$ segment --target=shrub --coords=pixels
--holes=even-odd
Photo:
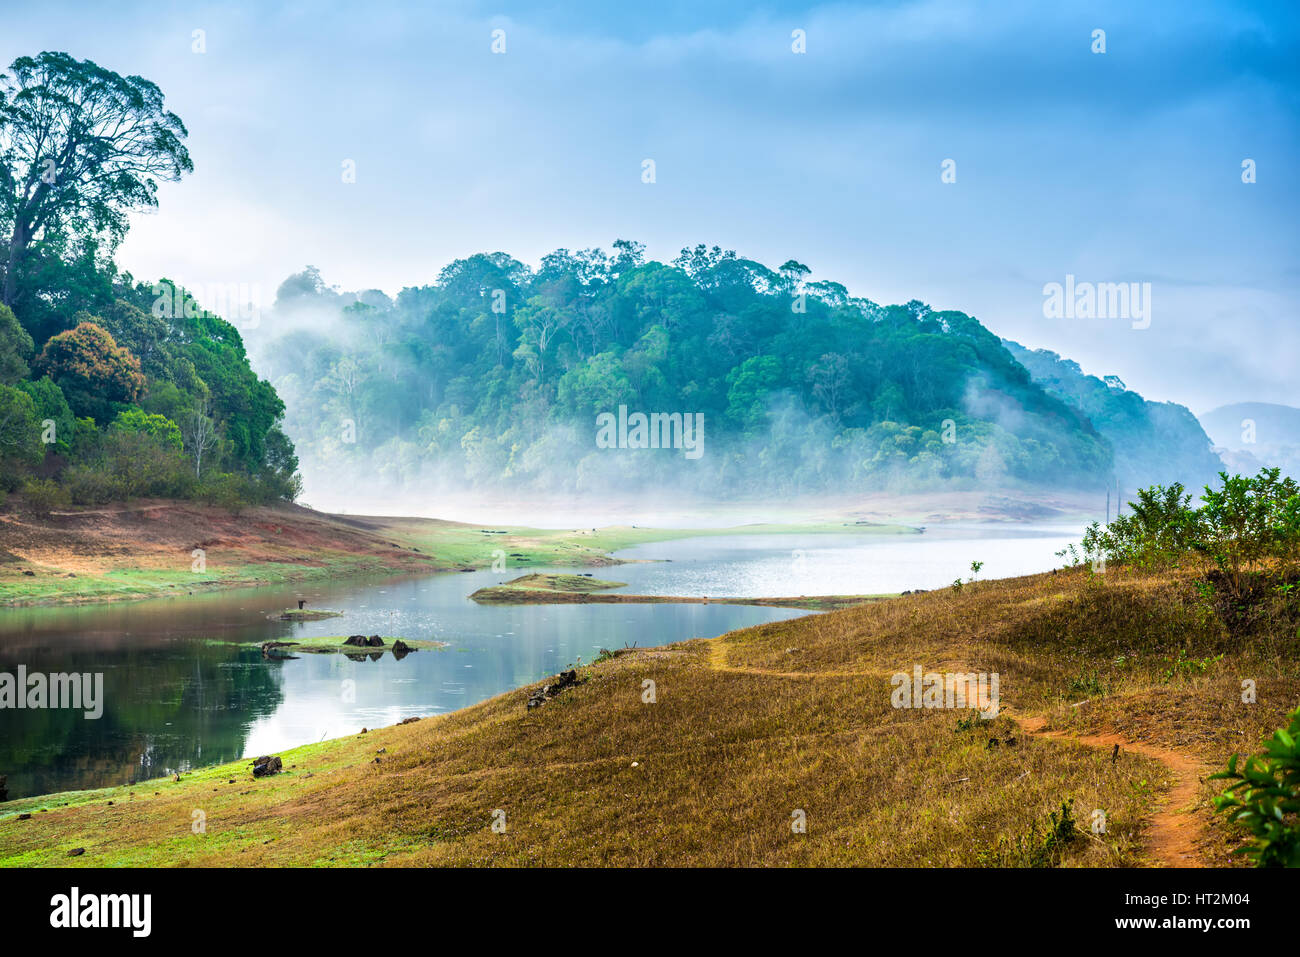
[[[23,487],[23,496],[28,505],[39,515],[49,515],[54,508],[65,507],[68,503],[68,496],[64,489],[50,479],[33,479],[27,481]]]
[[[62,476],[63,484],[74,504],[83,505],[98,505],[126,498],[126,494],[120,482],[111,474],[102,470],[80,465],[73,465],[66,469]]]
[[[1216,810],[1248,829],[1253,840],[1236,851],[1252,859],[1257,866],[1300,867],[1300,707],[1289,715],[1289,727],[1276,731],[1264,744],[1265,755],[1248,757],[1238,769],[1238,755],[1233,755],[1225,771],[1212,775],[1210,779],[1222,779],[1234,782],[1214,801]]]

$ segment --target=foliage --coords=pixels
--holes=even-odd
[[[807,267],[789,261],[776,271],[716,247],[688,248],[671,264],[645,260],[640,244],[619,240],[612,252],[555,250],[534,270],[502,253],[478,254],[446,266],[435,284],[404,289],[393,301],[377,292],[343,293],[327,286],[313,267],[286,280],[278,292],[276,329],[294,330],[251,345],[292,411],[285,425],[303,455],[335,475],[346,469],[399,483],[438,477],[457,483],[499,483],[579,490],[647,482],[704,490],[791,492],[868,486],[1026,483],[1103,484],[1111,466],[1111,448],[1078,410],[1046,393],[978,321],[960,312],[936,312],[917,302],[887,307],[849,296],[840,284],[808,281]],[[705,423],[704,455],[685,462],[681,450],[622,456],[596,446],[596,416],[624,406],[631,412],[698,413]]]
[[[118,271],[110,255],[126,231],[129,211],[156,206],[157,182],[176,180],[192,169],[181,120],[164,108],[161,90],[140,76],[122,76],[62,52],[17,59],[0,83],[0,233],[6,240],[0,270],[0,388],[18,387],[0,394],[0,487],[19,489],[33,474],[54,479],[76,504],[100,503],[136,495],[176,496],[211,495],[217,486],[250,502],[294,498],[300,490],[295,450],[279,427],[285,409],[274,389],[252,372],[240,333],[228,322],[203,307],[190,292],[167,280],[148,285]]]
[[[1205,487],[1201,505],[1195,508],[1179,483],[1140,490],[1137,502],[1129,502],[1130,514],[1121,516],[1104,528],[1095,522],[1085,530],[1082,543],[1084,555],[1137,566],[1169,567],[1207,557],[1214,565],[1196,585],[1202,597],[1233,634],[1240,634],[1262,620],[1293,631],[1300,616],[1297,587],[1300,582],[1300,485],[1276,468],[1265,468],[1252,478],[1220,472],[1221,488]],[[1190,663],[1175,662],[1171,674],[1185,672]],[[1068,551],[1079,561],[1073,546]]]
[[[1300,867],[1300,707],[1289,715],[1289,726],[1277,730],[1264,744],[1265,754],[1257,756],[1248,756],[1239,769],[1238,754],[1231,757],[1226,770],[1210,776],[1210,780],[1220,779],[1232,782],[1214,802],[1216,809],[1250,832],[1253,841],[1237,851],[1253,860],[1257,866]]]
[[[1033,819],[1026,831],[1012,838],[1002,837],[992,851],[982,852],[980,863],[984,866],[1041,868],[1059,866],[1066,851],[1082,836],[1073,815],[1073,798],[1062,802],[1059,811],[1049,811],[1046,823]]]
[[[1011,355],[1027,369],[1035,381],[1049,393],[1079,409],[1114,449],[1113,473],[1128,488],[1176,478],[1199,485],[1212,480],[1223,464],[1211,449],[1211,441],[1190,410],[1174,403],[1150,401],[1124,387],[1115,377],[1086,376],[1078,364],[1047,350],[1029,350],[1015,342],[1002,340]]]
[[[0,486],[10,492],[19,486],[23,468],[38,463],[42,455],[39,439],[39,432],[32,398],[20,389],[0,384]]]
[[[79,243],[83,249],[105,239],[110,248],[125,235],[129,211],[156,206],[157,180],[176,181],[193,167],[182,141],[188,133],[178,116],[165,110],[159,87],[140,76],[121,76],[90,62],[57,51],[16,58],[8,75],[0,78],[0,223],[7,237],[1,302],[12,307],[19,300],[19,288],[31,249],[53,250],[65,261]]]
[[[33,350],[33,342],[30,336],[18,321],[12,310],[8,306],[0,305],[0,384],[11,385],[26,377],[30,371],[26,359],[30,357]]]
[[[182,441],[181,430],[174,422],[161,415],[147,413],[137,408],[132,408],[118,414],[110,428],[110,432],[138,435],[144,435],[157,440],[160,445],[178,452],[182,450]]]
[[[80,322],[75,328],[54,336],[46,342],[37,363],[38,370],[48,375],[61,388],[75,414],[89,416],[99,422],[106,421],[114,410],[138,399],[146,384],[139,362],[129,351],[117,345],[110,333],[101,326],[87,319]]]
[[[1235,586],[1240,585],[1246,572],[1272,562],[1284,571],[1292,569],[1300,556],[1300,485],[1276,468],[1264,468],[1253,478],[1219,472],[1222,488],[1205,487],[1201,507],[1193,507],[1181,484],[1140,489],[1137,501],[1128,503],[1131,514],[1119,516],[1103,529],[1095,523],[1086,530],[1083,543],[1085,553],[1118,562],[1154,565],[1173,563],[1193,551],[1206,555]]]

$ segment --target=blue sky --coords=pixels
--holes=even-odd
[[[921,300],[973,314],[999,334],[1068,355],[1094,374],[1116,374],[1149,397],[1181,401],[1197,412],[1234,400],[1300,403],[1294,370],[1300,350],[1300,167],[1300,5],[1220,2],[989,2],[930,0],[844,4],[671,3],[222,3],[46,3],[7,13],[0,59],[56,48],[157,82],[188,127],[195,174],[160,190],[161,210],[137,218],[118,260],[140,278],[166,274],[191,284],[247,282],[269,300],[282,277],[310,262],[343,289],[428,283],[450,259],[498,248],[534,265],[546,251],[639,239],[655,258],[671,259],[682,246],[707,241],[776,266],[790,257],[878,302]],[[1069,274],[1084,282],[1151,282],[1152,323],[1043,317],[1043,286]],[[1256,161],[1257,183],[1241,183],[1241,162]],[[492,30],[505,30],[506,54],[491,53]],[[807,54],[790,51],[795,29],[806,31]],[[1106,53],[1091,53],[1094,29],[1106,30]],[[656,161],[657,182],[640,181],[646,158]],[[342,183],[341,163],[356,162],[356,183]],[[946,158],[956,162],[956,183],[939,179]],[[191,52],[194,30],[204,30],[206,53]]]

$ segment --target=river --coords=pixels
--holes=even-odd
[[[115,785],[284,749],[420,716],[456,710],[594,657],[602,647],[654,646],[806,614],[800,610],[752,606],[647,604],[479,606],[466,597],[476,589],[515,577],[523,570],[509,569],[383,581],[328,583],[227,591],[126,603],[0,610],[0,671],[103,673],[104,708],[98,720],[68,709],[0,710],[0,774],[7,775],[10,799],[37,793]],[[984,562],[979,578],[1005,577],[1058,567],[1054,553],[1079,536],[1074,529],[996,525],[931,528],[922,535],[791,534],[691,538],[641,545],[618,554],[632,563],[596,570],[597,576],[627,582],[627,593],[728,597],[887,593],[948,586],[956,577],[969,578],[971,561]],[[287,660],[267,660],[248,642],[355,633],[444,641],[447,648],[357,662],[338,654],[303,654]],[[310,608],[340,611],[343,617],[304,623],[281,622],[271,617],[302,597]],[[528,571],[573,572],[569,567]]]

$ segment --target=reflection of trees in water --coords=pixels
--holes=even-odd
[[[104,672],[104,710],[99,720],[87,720],[80,709],[7,710],[0,713],[0,774],[7,774],[10,798],[62,790],[101,787],[161,776],[176,770],[234,760],[241,755],[251,722],[274,712],[283,700],[278,665],[265,663],[257,649],[187,640],[169,646],[96,652],[92,649],[65,650],[55,655],[24,655],[28,672]],[[15,674],[17,664],[6,664],[3,669]]]

